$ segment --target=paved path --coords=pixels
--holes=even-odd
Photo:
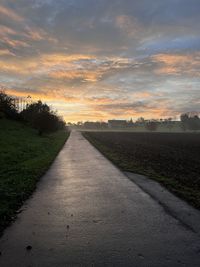
[[[2,253],[0,260],[0,267],[44,267],[93,266],[134,266],[157,267],[168,266],[172,267],[181,266],[195,267],[200,266],[200,241],[198,235],[184,227],[179,221],[172,217],[155,201],[109,162],[77,132],[72,132],[71,136],[50,169],[42,179],[32,197],[24,206],[24,210],[14,224],[8,228],[0,242],[0,249]],[[33,246],[30,251],[25,250],[28,245]]]

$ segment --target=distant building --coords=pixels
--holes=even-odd
[[[125,120],[108,120],[108,127],[111,128],[122,128],[127,126],[127,121]]]

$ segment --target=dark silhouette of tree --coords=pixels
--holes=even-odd
[[[200,130],[200,119],[198,115],[196,114],[191,114],[187,113],[185,114],[181,114],[180,118],[181,120],[182,129],[185,130]]]
[[[60,127],[58,118],[55,114],[47,112],[48,111],[43,111],[37,114],[35,119],[34,126],[39,131],[39,135],[42,135],[43,133],[47,133],[56,131],[61,128]]]
[[[83,123],[82,127],[88,129],[101,129],[108,128],[108,124],[106,122],[98,121],[95,122],[87,121]]]
[[[35,126],[36,118],[40,113],[45,112],[49,113],[50,111],[50,107],[46,104],[44,104],[40,101],[33,103],[28,106],[27,108],[23,110],[20,114],[23,120],[27,122],[32,126]]]
[[[155,121],[149,121],[145,123],[145,128],[150,131],[156,131],[158,127],[158,123]]]
[[[167,128],[170,130],[174,127],[174,121],[173,123],[172,118],[166,118],[168,119],[164,119],[163,122],[163,123],[166,127]]]
[[[18,115],[15,104],[14,99],[6,94],[5,92],[1,91],[0,92],[0,118],[5,117],[9,119],[18,119]]]
[[[133,127],[134,125],[132,118],[128,121],[127,122],[127,127]]]
[[[43,103],[39,100],[38,102],[30,104],[27,108],[20,113],[22,119],[26,122],[31,126],[37,129],[40,135],[44,134],[42,133],[47,133],[56,131],[65,127],[65,123],[62,119],[62,118],[58,116],[55,112],[53,112],[47,104]]]
[[[189,118],[188,114],[181,114],[180,118],[181,122],[182,129],[185,131],[186,129],[187,131]]]
[[[141,117],[137,119],[135,123],[137,124],[135,125],[145,125],[146,122],[144,118],[142,117]]]
[[[200,117],[199,119],[198,115],[196,115],[191,118],[190,119],[190,128],[193,130],[200,130]]]

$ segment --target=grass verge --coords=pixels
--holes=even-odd
[[[114,135],[104,137],[106,133],[97,134],[84,131],[83,136],[103,154],[123,171],[127,171],[144,175],[159,182],[172,192],[192,205],[197,208],[200,209],[199,170],[198,164],[199,160],[196,156],[192,148],[189,148],[191,157],[188,157],[188,154],[184,155],[183,151],[173,148],[173,146],[161,146],[161,150],[153,141],[151,144],[139,143],[136,139],[135,143],[131,140],[126,143],[119,133],[116,139]],[[187,159],[187,162],[182,161]],[[137,139],[137,136],[133,137]]]
[[[0,122],[0,236],[4,229],[16,216],[16,212],[27,198],[29,197],[36,187],[37,182],[41,176],[45,173],[66,141],[69,135],[66,131],[59,131],[42,137],[38,135],[37,131],[26,126],[18,122],[1,119]]]

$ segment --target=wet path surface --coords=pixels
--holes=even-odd
[[[106,159],[77,132],[72,132],[72,134],[50,169],[42,179],[32,198],[23,206],[24,210],[14,224],[8,228],[0,242],[0,266],[19,267],[39,267],[88,266],[143,266],[147,267],[178,266],[200,266],[200,240],[198,235],[181,225],[179,221],[169,215],[159,204],[132,182]],[[32,249],[25,249],[30,245]]]

